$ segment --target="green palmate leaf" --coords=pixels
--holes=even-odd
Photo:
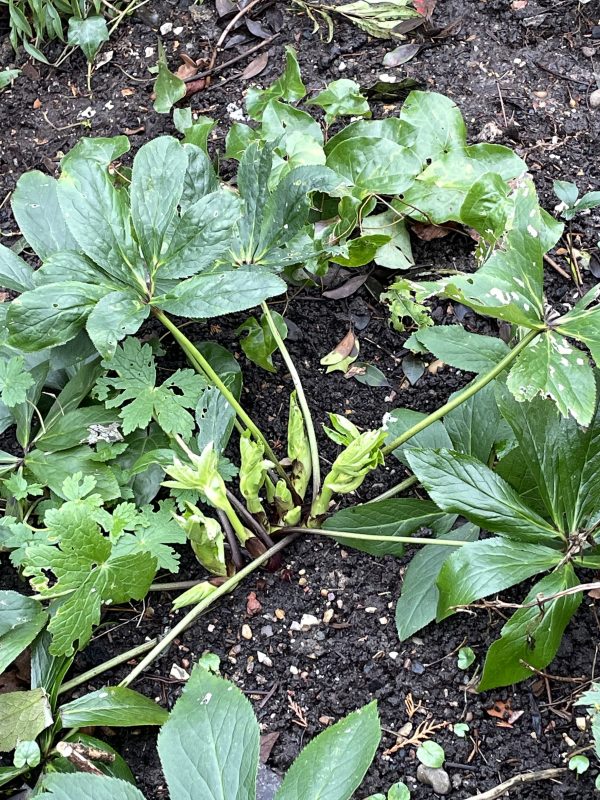
[[[583,600],[581,593],[564,596],[543,604],[537,604],[541,597],[547,597],[578,585],[578,579],[571,565],[567,564],[546,576],[532,587],[524,601],[524,605],[533,604],[531,608],[520,608],[502,628],[501,637],[489,648],[478,690],[482,691],[515,683],[530,677],[534,671],[526,666],[539,670],[545,669],[556,656],[565,628]]]
[[[337,530],[368,535],[387,536],[410,536],[425,528],[439,534],[446,533],[457,517],[443,512],[429,501],[414,499],[391,499],[348,508],[336,513],[324,522],[324,528],[333,531]],[[335,540],[345,546],[375,555],[403,555],[404,545],[396,542],[374,541],[349,539],[339,536]]]
[[[229,191],[215,191],[209,193],[187,206],[181,217],[177,219],[166,251],[160,255],[157,267],[158,279],[173,278],[185,278],[213,267],[218,260],[224,257],[230,247],[232,229],[241,214],[238,199]],[[193,191],[199,191],[196,184]]]
[[[168,712],[151,699],[133,690],[123,687],[115,686],[101,689],[85,695],[59,707],[58,712],[63,728],[99,726],[120,727],[132,727],[140,725],[162,725],[168,718]]]
[[[162,727],[158,740],[158,749],[172,800],[188,800],[193,797],[201,797],[205,800],[254,800],[256,793],[256,782],[259,752],[259,727],[249,702],[234,685],[200,667],[196,666],[168,720]],[[189,735],[193,728],[194,736]]]
[[[411,149],[400,145],[388,139],[372,139],[365,137],[344,140],[328,153],[326,165],[351,183],[358,196],[365,197],[371,194],[393,195],[405,192],[412,183],[421,169],[421,162]]]
[[[368,216],[362,223],[361,231],[363,236],[376,235],[388,235],[392,238],[386,243],[376,249],[373,259],[377,265],[391,269],[405,270],[414,265],[410,236],[404,220],[397,210],[398,204],[393,200],[394,210],[389,210],[380,214]]]
[[[130,190],[131,218],[146,262],[152,269],[160,260],[166,235],[177,213],[177,208],[182,196],[184,181],[188,165],[187,152],[175,138],[167,136],[161,136],[144,145],[135,156]]]
[[[589,424],[596,405],[596,385],[593,372],[585,353],[570,344],[563,336],[552,331],[547,331],[535,339],[518,357],[508,376],[507,385],[518,401],[529,401],[538,395],[551,398],[564,416],[572,415],[581,425]]]
[[[7,321],[10,333],[9,343],[13,346],[26,351],[34,351],[68,342],[76,336],[84,326],[87,318],[95,304],[107,292],[103,287],[74,281],[47,285],[27,292],[13,300],[8,308]]]
[[[502,340],[491,336],[485,336],[468,332],[461,325],[451,325],[422,328],[413,333],[407,346],[420,345],[439,359],[451,366],[464,371],[477,373],[486,372],[494,368],[502,358],[508,354],[509,348]]]
[[[8,359],[0,359],[0,397],[4,405],[9,408],[13,408],[14,406],[27,400],[27,390],[34,385],[34,380],[30,373],[26,371],[24,358],[21,356],[15,356]]]
[[[210,318],[245,310],[259,304],[270,297],[283,294],[287,288],[285,282],[276,276],[264,270],[256,269],[251,270],[238,269],[216,274],[206,274],[198,275],[182,282],[172,291],[161,297],[155,298],[153,304],[168,312],[181,316],[196,318]]]
[[[521,454],[545,507],[545,512],[563,532],[569,533],[588,526],[596,512],[598,494],[600,490],[600,412],[597,407],[590,426],[582,429],[572,418],[562,417],[553,403],[538,398],[528,403],[518,403],[509,392],[499,387],[498,396],[499,408],[515,434]]]
[[[76,159],[70,161],[63,168],[58,187],[58,198],[65,220],[72,235],[78,243],[77,250],[81,250],[109,276],[120,284],[133,285],[143,292],[147,292],[146,277],[131,227],[128,199],[125,190],[115,188],[105,167],[93,160]]]
[[[0,284],[3,288],[12,290],[18,292],[23,292],[33,288],[34,284],[33,274],[33,269],[22,259],[10,249],[0,244]]]
[[[208,155],[208,137],[216,124],[215,120],[209,117],[201,116],[195,121],[190,108],[179,108],[173,110],[173,122],[178,131],[184,135],[183,143],[187,144],[191,144],[201,149]]]
[[[116,350],[112,359],[102,362],[106,369],[116,373],[115,377],[101,377],[96,384],[96,394],[99,399],[104,400],[107,408],[121,407],[120,415],[123,422],[123,431],[126,435],[139,428],[146,428],[154,418],[167,434],[178,433],[186,439],[190,439],[194,426],[194,419],[187,409],[195,408],[201,392],[206,386],[206,380],[189,369],[176,371],[160,385],[156,386],[157,375],[152,350],[149,344],[142,345],[137,339],[129,338]]]
[[[86,321],[86,330],[97,351],[106,358],[112,357],[119,342],[127,336],[137,332],[150,313],[150,307],[141,301],[136,294],[130,291],[114,291],[102,297],[92,310]]]
[[[560,533],[524,503],[512,487],[486,466],[473,457],[445,449],[434,450],[413,448],[406,451],[406,456],[412,470],[435,503],[445,511],[461,514],[474,523],[485,529],[496,532],[521,542],[535,542],[544,541],[550,544],[560,542]]]
[[[159,503],[157,511],[151,506],[144,507],[135,517],[132,532],[127,532],[120,536],[114,550],[115,554],[121,555],[139,553],[149,553],[156,558],[157,566],[174,573],[178,571],[180,555],[173,549],[172,545],[185,543],[185,535],[173,517],[174,505],[171,500],[164,500]]]
[[[452,449],[465,454],[470,455],[482,462],[487,463],[497,439],[501,416],[495,397],[494,382],[490,382],[481,390],[447,414],[444,418],[444,426],[452,443]],[[458,395],[451,395],[450,400]]]
[[[383,119],[371,120],[359,120],[352,122],[328,140],[323,147],[328,155],[336,146],[347,139],[354,138],[388,139],[403,146],[413,146],[416,139],[416,132],[411,124],[397,117],[388,117]]]
[[[538,573],[552,569],[560,563],[561,553],[548,547],[531,543],[525,549],[521,543],[499,538],[493,538],[467,544],[452,554],[445,562],[439,574],[437,583],[439,594],[437,616],[438,622],[454,613],[455,607],[469,604],[477,600],[504,590],[523,581]]]
[[[350,714],[312,740],[292,764],[275,796],[276,800],[348,800],[360,784],[375,755],[381,736],[376,701]]]
[[[277,349],[277,344],[274,338],[265,315],[263,314],[259,323],[255,317],[251,317],[235,330],[237,334],[246,333],[245,337],[240,340],[241,347],[249,360],[270,372],[277,372],[273,364],[272,355]],[[282,316],[276,312],[271,312],[274,323],[282,339],[287,337],[287,326]]]
[[[307,93],[301,77],[299,66],[294,48],[287,46],[286,51],[286,67],[284,72],[275,83],[265,90],[260,90],[251,86],[246,95],[246,106],[249,116],[256,120],[260,119],[265,108],[270,101],[283,99],[288,102],[295,102],[302,99]]]
[[[11,202],[13,213],[22,233],[36,253],[43,261],[54,253],[65,250],[78,250],[78,245],[68,228],[59,204],[57,191],[58,183],[55,179],[39,171],[26,172],[19,178]]]
[[[104,500],[112,500],[121,496],[121,491],[114,473],[109,466],[96,460],[94,451],[87,445],[73,448],[62,451],[45,452],[37,449],[32,450],[25,459],[25,466],[39,482],[48,487],[60,497],[65,498],[63,487],[64,480],[75,473],[80,472],[87,476],[93,477],[97,484],[96,489]]]
[[[48,617],[46,613],[39,602],[12,591],[0,591],[0,674],[4,671],[14,660],[35,638],[45,625]]]
[[[460,111],[456,104],[449,98],[441,94],[430,92],[412,91],[401,108],[400,119],[414,128],[418,133],[413,147],[424,165],[427,159],[436,160],[445,154],[454,150],[464,148],[466,144],[466,127]]]
[[[53,722],[52,711],[45,691],[40,688],[29,691],[4,693],[0,695],[0,752],[9,752],[13,750],[19,741],[32,741]]]
[[[23,560],[24,574],[29,577],[35,590],[45,596],[59,598],[53,604],[53,614],[48,629],[53,637],[50,653],[57,656],[73,654],[77,642],[81,648],[88,640],[94,627],[99,621],[102,602],[123,602],[131,598],[143,599],[156,572],[156,560],[147,552],[121,556],[115,555],[110,540],[101,533],[92,513],[97,496],[92,496],[89,500],[75,499],[68,501],[59,508],[47,511],[44,519],[48,533],[36,535],[32,543],[27,546]],[[81,490],[83,494],[95,485],[93,481]],[[62,490],[67,495],[71,494],[66,480]],[[54,574],[56,582],[50,586],[50,573]],[[51,545],[50,541],[59,541],[58,546]]]
[[[79,46],[85,55],[88,62],[93,62],[96,55],[102,44],[109,40],[109,33],[107,23],[103,16],[89,16],[82,19],[74,16],[69,19],[68,36],[68,44],[74,46]]]
[[[308,103],[308,105],[317,105],[325,111],[326,122],[330,124],[337,118],[341,116],[371,116],[368,100],[360,93],[360,87],[355,81],[347,79],[341,79],[330,83],[327,87]]]
[[[126,781],[112,777],[102,777],[80,773],[78,774],[49,774],[44,776],[43,784],[44,791],[38,796],[40,800],[82,800],[82,798],[94,798],[94,800],[145,800],[144,795],[136,788]]]
[[[170,112],[173,105],[185,96],[186,88],[184,81],[169,70],[163,46],[159,40],[158,47],[158,76],[154,88],[155,94],[154,109],[157,113],[166,114]]]
[[[439,593],[436,583],[442,566],[456,549],[432,544],[422,548],[411,559],[404,576],[401,595],[396,606],[396,624],[400,640],[404,641],[435,619],[439,598]],[[438,538],[469,542],[477,540],[479,533],[478,527],[468,523],[458,528],[442,534]]]
[[[596,364],[600,363],[600,334],[598,330],[600,318],[600,307],[597,301],[600,294],[600,287],[595,286],[575,305],[573,309],[557,321],[556,326],[558,331],[583,343],[588,347]]]

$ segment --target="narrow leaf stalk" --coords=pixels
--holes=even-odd
[[[147,652],[158,644],[160,638],[155,638],[114,657],[62,684],[58,691],[58,695],[66,693],[79,686],[92,680],[105,672]]]
[[[377,496],[365,502],[364,504],[368,504],[385,500],[392,498],[418,483],[417,476],[411,476]]]
[[[292,487],[291,482],[269,444],[266,438],[219,376],[200,352],[193,344],[163,312],[155,308],[153,311],[156,317],[170,332],[198,371],[206,376],[219,390],[234,410],[241,421],[245,424],[257,441],[263,444],[266,454],[273,463],[280,477],[284,479],[291,491]]]
[[[430,538],[404,536],[389,536],[378,534],[374,535],[332,530],[319,528],[297,527],[289,527],[282,530],[286,533],[310,533],[333,538],[342,538],[360,541],[397,543],[423,545],[435,545],[455,547],[461,547],[468,543],[464,541]]]
[[[292,531],[281,540],[250,563],[220,586],[206,598],[193,607],[152,649],[129,674],[118,685],[127,687],[180,635],[205,611],[218,599],[232,590],[249,575],[278,552],[288,546],[304,529],[298,529],[298,531]]]
[[[321,483],[319,453],[317,440],[313,420],[300,377],[288,350],[275,324],[267,303],[263,302],[261,306],[273,337],[283,358],[296,390],[299,405],[302,412],[311,454],[312,478],[312,497],[316,498],[319,493]]]
[[[383,448],[382,453],[387,455],[429,426],[443,417],[480,391],[513,363],[521,352],[528,347],[535,338],[542,333],[544,329],[536,329],[529,332],[493,369],[476,379],[457,396],[405,432]]]

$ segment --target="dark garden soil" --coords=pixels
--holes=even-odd
[[[278,734],[267,762],[271,769],[284,771],[305,742],[334,720],[376,697],[385,731],[382,745],[358,798],[405,779],[417,800],[433,797],[432,788],[416,783],[415,747],[407,746],[385,755],[409,720],[407,701],[415,701],[413,725],[469,722],[469,735],[461,740],[447,727],[438,727],[434,737],[445,747],[452,799],[466,798],[523,771],[565,766],[565,756],[590,741],[578,728],[571,698],[593,675],[600,629],[594,600],[585,600],[545,678],[536,677],[516,687],[478,695],[468,688],[475,667],[465,673],[457,668],[456,652],[462,644],[472,647],[481,665],[487,646],[498,636],[503,620],[495,614],[459,615],[403,644],[397,640],[393,613],[407,559],[371,558],[308,535],[284,553],[285,570],[256,575],[204,616],[135,686],[170,707],[182,689],[172,665],[188,670],[206,649],[221,656],[223,672],[250,696],[264,733]],[[581,190],[598,189],[600,113],[587,104],[600,68],[600,3],[571,0],[438,0],[430,31],[418,30],[409,35],[424,46],[415,59],[394,70],[382,68],[382,57],[391,47],[338,20],[332,43],[321,42],[308,19],[268,0],[251,15],[273,40],[266,69],[255,80],[265,86],[281,71],[283,44],[295,44],[309,92],[333,79],[348,76],[369,87],[384,73],[413,78],[422,86],[451,95],[464,114],[472,141],[493,141],[514,147],[527,161],[546,207],[553,208],[552,179],[576,180]],[[155,135],[174,132],[170,117],[152,111],[150,67],[156,62],[158,27],[170,22],[173,29],[163,36],[171,67],[179,66],[179,53],[207,59],[224,23],[217,19],[212,1],[191,8],[189,0],[152,0],[132,19],[122,24],[104,50],[113,57],[93,75],[93,97],[87,96],[85,61],[77,54],[56,70],[30,63],[12,89],[0,95],[0,229],[5,244],[12,244],[17,233],[8,198],[19,176],[32,168],[55,173],[61,156],[82,136],[130,135],[133,150]],[[411,386],[402,371],[403,339],[389,328],[385,312],[365,287],[347,300],[331,301],[315,289],[273,304],[291,324],[290,344],[319,427],[329,410],[346,414],[360,426],[377,426],[385,412],[400,405],[427,411],[437,408],[470,377],[446,367],[428,371]],[[282,367],[273,376],[246,363],[233,334],[243,315],[208,326],[190,325],[185,330],[192,339],[216,338],[240,356],[245,373],[244,403],[283,456],[288,395],[292,385]],[[144,605],[110,610],[105,626],[76,661],[82,671],[167,630],[183,613],[170,614],[170,595],[151,594]],[[242,106],[246,60],[219,73],[211,87],[186,101],[195,110],[218,119],[212,145],[222,151],[227,130]],[[125,756],[148,800],[168,797],[155,750],[155,736],[145,731],[124,734],[104,732]],[[352,327],[361,340],[361,358],[380,367],[391,386],[371,389],[336,373],[325,377],[319,361]],[[512,790],[510,797],[537,800],[593,797],[593,776],[567,773],[560,783],[537,783]],[[464,236],[454,234],[426,245],[416,241],[417,264],[466,266],[471,246]],[[591,271],[583,274],[589,284],[600,271],[597,249],[598,219],[589,214],[573,222],[574,246],[592,252]],[[402,479],[403,467],[391,462],[359,490],[358,499],[367,499]],[[435,311],[438,323],[458,320],[472,330],[502,333],[472,314],[440,304]],[[549,269],[547,294],[554,305],[572,304],[576,287]],[[222,63],[260,42],[243,25],[231,36],[217,63]],[[201,577],[197,565],[183,553],[181,579]],[[302,633],[289,628],[306,613],[322,621]],[[498,701],[514,713],[510,724],[488,714]],[[0,65],[9,66],[14,58],[7,38],[0,38]],[[376,115],[396,114],[400,99],[376,103]],[[182,358],[165,339],[165,371]],[[261,608],[254,617],[247,614],[247,596],[254,591]],[[335,446],[323,439],[324,461],[335,458]],[[110,681],[120,680],[131,666],[110,673]],[[2,584],[15,582],[4,567]],[[242,625],[250,626],[251,638],[242,638]],[[560,250],[552,257],[568,269]],[[331,277],[334,286],[345,278],[340,273]],[[370,280],[388,280],[374,273]]]

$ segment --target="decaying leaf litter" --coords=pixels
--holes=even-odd
[[[341,328],[339,337],[331,336],[326,325],[318,325],[319,317],[322,316],[323,312],[327,307],[324,306],[324,304],[315,302],[316,311],[313,313],[312,308],[312,303],[307,302],[305,308],[311,308],[311,311],[306,313],[308,314],[312,313],[313,315],[313,324],[315,330],[322,330],[324,334],[323,339],[323,346],[317,348],[319,357],[321,357],[339,341],[343,336],[348,329],[347,321],[343,326],[335,317],[331,320],[331,325],[335,325]],[[341,413],[345,413],[348,409],[355,411],[356,416],[352,419],[360,418],[362,414],[364,420],[364,415],[368,415],[370,409],[365,409],[364,406],[365,406],[364,402],[360,402],[360,396],[357,394],[358,390],[350,394],[345,384],[336,384],[336,387],[333,391],[337,392],[338,400],[340,404],[337,408]],[[384,342],[387,346],[387,349],[394,354],[398,353],[397,339],[391,337],[390,338],[385,329],[385,323],[381,326],[382,330],[379,331],[380,335],[373,335],[368,338],[372,338],[381,348]],[[419,401],[429,403],[433,406],[439,405],[439,403],[443,398],[439,396],[427,398],[422,399],[423,391],[424,387],[420,387],[418,383],[417,384],[413,395],[416,401],[414,405],[419,406]],[[377,362],[385,368],[389,370],[389,356],[383,355],[382,357],[381,351],[375,345],[371,345],[373,354],[372,358],[374,362],[377,357]],[[535,27],[530,24],[520,23],[517,21],[515,21],[512,17],[508,19],[509,26],[513,25],[517,26],[514,28],[510,28],[512,35],[516,35],[513,31],[520,31],[525,30],[526,35],[530,35],[527,32],[533,28],[535,31]],[[437,381],[426,376],[426,380],[429,382],[425,385],[433,387],[439,386],[440,388],[447,387],[448,383],[448,375],[441,374],[441,380]],[[496,113],[491,116],[496,120],[499,127],[503,126],[503,120],[502,107],[499,101],[494,101],[496,110]],[[557,152],[561,152],[562,148],[566,149],[570,145],[568,144],[573,144],[577,147],[582,148],[581,139],[583,138],[583,142],[585,143],[586,139],[585,137],[576,137],[575,135],[573,143],[569,140],[560,147],[557,148]],[[536,149],[537,141],[533,142],[529,145],[535,148],[533,152],[535,153],[539,153],[540,159],[541,161],[544,154],[545,148],[540,147]],[[306,315],[302,315],[298,320],[298,325],[301,331],[305,330],[306,325],[305,318],[306,320]],[[270,402],[269,405],[273,411],[274,422],[276,426],[277,414],[278,411],[276,402]],[[564,287],[557,285],[553,282],[549,288],[552,293],[557,292],[563,291]],[[410,67],[416,71],[412,74],[416,74],[424,69],[422,64],[418,64],[418,60]],[[565,124],[567,126],[567,130],[564,134],[569,137],[573,133],[571,129],[571,134],[567,131],[570,130],[573,124],[570,117]],[[336,310],[334,313],[338,314],[342,314],[345,318],[347,320],[349,312],[350,311],[346,308],[340,310]],[[553,84],[553,90],[558,92],[560,89],[564,89],[563,85],[564,81],[561,84],[560,78],[556,78],[557,85],[556,89]],[[584,165],[590,165],[594,163],[591,159],[587,159],[583,158],[584,166],[582,167],[578,165],[577,169],[583,168],[585,172],[586,166]],[[373,307],[372,301],[370,299],[369,295],[364,295],[360,294],[364,302]],[[550,137],[546,145],[551,148],[556,145],[560,145],[561,143],[560,138],[557,142],[553,142]],[[419,673],[418,669],[412,672],[409,672],[408,676],[413,682],[415,679],[415,675],[418,675]],[[392,641],[391,644],[387,644],[388,651],[390,647],[394,647],[398,648],[398,643],[394,641],[393,636],[389,636]],[[568,174],[570,178],[577,180],[577,171],[572,171]],[[390,721],[390,729],[396,729],[398,725],[398,721]],[[557,71],[550,61],[546,60],[543,63],[551,69]],[[583,78],[586,72],[582,71],[581,73],[575,72],[575,80],[579,77]],[[441,311],[442,309],[442,314],[453,313],[441,305],[440,306]],[[506,105],[504,107],[506,110],[507,99],[504,93],[501,98],[502,102]],[[245,681],[251,681],[253,680],[252,676],[254,673],[251,675],[245,675],[244,678]],[[302,595],[300,600],[301,604],[301,608],[306,602],[306,599],[304,595]],[[448,258],[447,254],[443,255],[445,250],[441,249],[439,250],[440,257]],[[318,706],[317,699],[313,694],[312,704],[316,707]],[[344,27],[340,24],[341,32],[337,36],[344,37]],[[307,581],[303,586],[301,583],[300,587],[304,590],[310,583],[308,578]],[[303,564],[298,563],[296,567],[298,569],[307,569]],[[405,388],[402,390],[404,393],[402,399],[404,400],[407,396],[406,391],[412,391]],[[370,659],[365,659],[364,667],[370,666]],[[528,700],[526,700],[520,704],[523,707],[528,707]],[[54,124],[58,123],[57,127],[65,123],[61,120],[56,120]],[[360,598],[358,597],[351,601],[354,605],[358,602],[360,602]],[[465,98],[467,109],[470,101],[475,103],[475,100],[469,101],[469,98]],[[377,785],[373,784],[373,789],[377,788],[378,789],[382,788],[379,782]],[[260,682],[254,685],[255,690],[259,691]],[[565,175],[564,169],[564,165],[563,163],[560,175],[563,176]],[[540,169],[541,176],[542,182],[544,179],[544,170]],[[373,608],[376,604],[370,605],[365,604],[365,608]],[[454,246],[458,249],[460,248],[460,243],[454,242]],[[373,663],[375,667],[380,666],[376,663],[381,659],[376,659]],[[397,388],[399,382],[397,378],[394,380],[394,384]],[[589,124],[593,126],[594,122],[593,117],[589,120]],[[577,107],[575,110],[576,113],[572,115],[573,118],[577,119]],[[299,582],[306,576],[302,575],[296,580]],[[583,222],[584,228],[584,235],[585,233],[585,227],[588,221],[584,220]],[[489,16],[485,20],[486,26],[489,25]],[[305,556],[308,564],[310,561],[310,555]],[[69,123],[74,119],[72,117],[64,121]],[[375,73],[380,71],[379,64],[375,69]],[[535,90],[541,93],[547,91],[546,89]],[[323,88],[319,84],[315,85],[315,89]],[[69,131],[65,131],[67,132],[62,132],[62,135],[70,135]],[[314,371],[315,367],[316,361],[313,361],[312,371]],[[265,391],[269,390],[265,387],[266,388],[261,391],[264,398]],[[333,698],[329,698],[324,702],[333,702]],[[376,319],[377,316],[377,309],[376,308],[373,315]],[[533,761],[532,766],[534,763],[536,767],[539,767],[539,760],[537,763]],[[466,36],[467,40],[470,35],[471,35],[467,29]],[[467,70],[474,69],[475,68],[467,66],[464,68]],[[427,257],[431,258],[431,251],[428,250]],[[546,80],[546,74],[544,77],[544,83],[541,85],[547,85]],[[422,55],[426,58],[430,55],[427,52]],[[512,98],[512,100],[518,103],[519,98]],[[314,718],[313,721],[313,725],[317,726],[318,724]],[[52,132],[52,129],[45,126],[48,132]],[[298,691],[309,691],[302,688],[298,688]],[[135,125],[127,126],[131,129],[135,129]],[[263,376],[259,374],[259,379],[263,382]],[[567,669],[565,674],[574,674],[571,672]],[[550,791],[547,787],[539,791]],[[269,588],[263,587],[262,591],[268,591]],[[538,98],[539,101],[544,102],[545,98]],[[519,105],[514,106],[517,110],[517,116],[518,114]],[[393,596],[395,597],[398,593],[396,588]],[[314,42],[311,38],[310,42],[312,42],[311,47],[314,47]],[[530,712],[532,715],[532,721],[535,716],[534,712]],[[383,55],[383,51],[380,48],[379,55]],[[543,111],[539,113],[542,116],[547,113]],[[320,582],[327,584],[328,583],[327,579]],[[566,294],[562,295],[564,297],[568,297],[568,289]],[[447,752],[450,751],[450,747],[446,745]],[[393,770],[394,765],[392,763],[389,768]],[[260,392],[260,388],[261,384],[256,385]],[[272,580],[269,576],[265,580],[270,581]],[[438,81],[442,79],[439,75],[437,75]],[[255,630],[253,633],[253,637],[257,636]],[[275,615],[276,608],[272,613],[273,617]],[[360,74],[353,77],[361,78]],[[480,771],[485,769],[482,764]],[[531,154],[528,159],[531,164]],[[345,629],[341,629],[341,634],[343,634]],[[450,651],[453,647],[448,647],[447,650]],[[434,715],[437,709],[434,705]],[[214,97],[215,90],[213,88],[212,92]],[[564,97],[569,96],[565,91]],[[543,794],[542,796],[547,797],[549,794]],[[351,33],[346,33],[347,36],[350,37]],[[537,100],[532,100],[533,104],[537,102]],[[111,128],[111,132],[118,132],[120,131],[115,131]],[[52,147],[54,147],[56,143],[52,142]],[[310,711],[310,703],[306,703],[308,706]],[[326,58],[329,57],[329,52],[327,52]],[[493,82],[490,78],[490,84],[493,85]],[[115,90],[115,99],[117,97],[117,93]],[[364,347],[369,347],[368,342]],[[337,77],[336,73],[331,77]],[[327,311],[325,312],[331,315],[331,312]],[[572,86],[566,88],[574,89]],[[366,674],[369,674],[373,671],[371,670]],[[542,108],[546,107],[545,102]],[[391,652],[398,652],[392,649]],[[256,669],[257,671],[259,668],[257,664]],[[443,54],[443,49],[439,51]],[[341,61],[340,57],[336,61]],[[336,62],[334,66],[339,66]],[[96,77],[96,80],[99,76],[100,72]],[[582,89],[585,84],[581,84]],[[521,104],[523,104],[523,100],[521,98]],[[101,109],[98,113],[103,113]],[[141,117],[143,116],[143,111],[142,114],[139,121],[141,121]],[[381,390],[383,394],[386,390]],[[261,646],[261,652],[263,652],[262,645]],[[275,663],[277,663],[277,659],[274,659]],[[339,667],[335,670],[339,672]],[[426,670],[424,672],[420,674],[426,674]],[[357,60],[360,62],[360,56]],[[510,113],[507,118],[510,119]],[[227,334],[225,331],[224,333],[225,337]],[[260,589],[258,595],[260,598]],[[423,660],[429,663],[429,660]],[[301,676],[301,670],[298,674]],[[531,792],[532,788],[527,790]],[[328,403],[327,408],[331,405]],[[467,71],[467,75],[471,74]],[[235,85],[235,81],[231,82]],[[235,91],[231,94],[235,95]],[[501,96],[498,94],[499,100]],[[215,112],[211,112],[216,116]],[[374,324],[378,324],[376,320]],[[336,557],[332,555],[332,559]],[[310,572],[310,568],[306,571]],[[424,662],[416,662],[421,664]],[[308,680],[308,676],[307,678],[302,680]],[[458,774],[462,774],[460,770]],[[543,17],[543,14],[538,15]],[[303,341],[306,342],[306,337]],[[259,392],[258,397],[261,397]],[[281,605],[284,605],[283,600]],[[372,654],[377,656],[377,653]],[[584,674],[585,670],[581,673]],[[530,796],[536,796],[534,795],[527,795]],[[274,70],[274,74],[277,72]],[[207,99],[208,97],[211,95],[207,95]],[[82,97],[81,100],[85,100]],[[52,153],[52,150],[48,151]],[[553,163],[550,161],[550,165]],[[310,337],[315,339],[316,337]],[[348,557],[352,559],[352,556]],[[193,631],[191,635],[193,637]],[[471,702],[475,702],[472,699]],[[518,746],[522,747],[522,744]],[[115,100],[115,106],[116,104],[116,99]],[[473,97],[475,94],[473,92]],[[342,380],[340,376],[340,381]],[[337,644],[339,645],[339,640]],[[204,643],[202,645],[204,648]],[[356,34],[353,35],[356,37]],[[299,685],[302,687],[302,684]],[[275,697],[272,699],[275,700]],[[468,781],[465,782],[468,784]],[[342,49],[342,53],[344,52]],[[336,634],[339,636],[340,634]],[[231,657],[235,657],[235,655]],[[560,716],[558,719],[560,720]],[[565,796],[564,794],[561,796]],[[361,355],[362,357],[362,350]],[[487,33],[487,27],[486,30]],[[414,686],[413,689],[414,692]]]

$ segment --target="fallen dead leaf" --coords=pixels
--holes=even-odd
[[[145,131],[145,127],[144,126],[140,126],[140,127],[134,129],[128,128],[124,129],[124,134],[128,136],[140,134],[144,132]]]
[[[418,238],[424,241],[430,241],[448,236],[449,232],[449,226],[442,227],[430,224],[415,222],[411,224],[411,229]]]
[[[279,732],[271,732],[260,736],[260,747],[259,756],[261,764],[265,764],[268,760],[272,750],[280,734]]]
[[[127,97],[132,96],[135,94],[135,89],[130,87],[126,87],[120,90],[123,97]]]
[[[33,103],[33,109],[37,110],[37,109],[41,108],[42,104],[41,100],[38,98],[36,98]]]
[[[269,57],[269,52],[265,51],[249,63],[244,70],[241,76],[242,80],[248,80],[257,76],[264,71],[268,63]]]

